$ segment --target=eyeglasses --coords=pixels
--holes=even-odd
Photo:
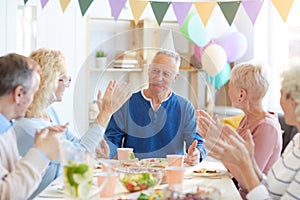
[[[69,76],[63,76],[59,78],[59,81],[63,82],[66,86],[67,85],[71,83],[71,77]]]
[[[162,76],[166,79],[170,79],[174,77],[177,73],[175,70],[169,69],[165,66],[157,64],[152,64],[154,63],[150,64],[149,65],[149,71],[151,74],[156,76],[160,74],[161,72],[162,74]]]

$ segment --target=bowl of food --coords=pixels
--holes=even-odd
[[[130,192],[135,192],[150,189],[148,188],[153,188],[158,185],[159,185],[161,181],[163,176],[163,172],[162,169],[147,168],[133,167],[125,167],[123,168],[118,168],[117,171],[119,174],[119,179],[123,186]]]

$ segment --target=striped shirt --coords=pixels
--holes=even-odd
[[[269,172],[267,178],[267,182],[268,193],[265,188],[261,185],[250,191],[247,196],[247,199],[251,200],[269,199],[289,199],[300,200],[300,145],[299,147],[300,141],[300,134],[296,134],[293,139],[288,145],[285,151],[282,156],[273,166]]]

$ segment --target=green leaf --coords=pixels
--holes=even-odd
[[[87,164],[81,164],[79,165],[75,168],[74,173],[83,175],[84,173],[88,171],[89,167]]]

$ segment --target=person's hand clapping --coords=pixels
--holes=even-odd
[[[55,159],[59,158],[60,152],[60,144],[62,141],[61,133],[65,131],[65,128],[67,128],[68,124],[64,124],[66,125],[48,127],[41,130],[36,130],[36,134],[34,140],[34,146],[40,150],[51,160],[55,160]]]
[[[97,99],[97,104],[100,111],[100,112],[97,117],[97,122],[105,128],[112,114],[116,112],[131,96],[130,84],[126,83],[122,83],[118,84],[116,80],[111,80],[108,85],[104,94],[103,98],[101,98],[101,93],[100,89],[98,92]]]

